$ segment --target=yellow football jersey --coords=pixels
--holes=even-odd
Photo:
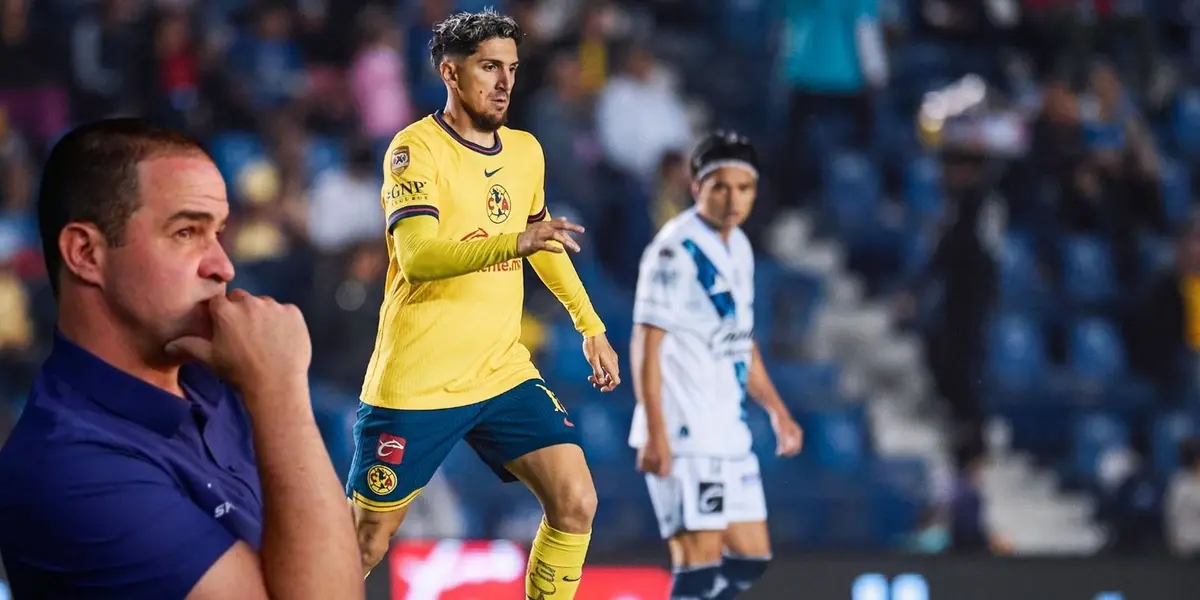
[[[516,238],[531,222],[547,218],[543,192],[544,160],[539,142],[526,132],[501,127],[490,149],[465,141],[437,113],[412,124],[394,137],[383,162],[384,184],[380,193],[387,220],[390,262],[376,343],[361,394],[362,401],[373,406],[404,409],[435,409],[461,406],[487,400],[539,375],[526,348],[519,343],[524,298],[523,273],[525,262],[516,256]],[[447,256],[470,252],[490,254],[482,260],[498,263],[450,278],[417,273],[417,263],[397,254],[405,251],[396,238],[413,222],[429,226],[430,236],[452,251]],[[604,330],[571,268],[567,269],[579,287],[573,293],[582,298],[572,305],[560,294],[581,332],[594,335]],[[485,264],[473,255],[463,264]]]

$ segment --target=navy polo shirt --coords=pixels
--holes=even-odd
[[[210,371],[199,365],[186,365],[179,375],[185,399],[133,378],[58,334],[9,441],[0,450],[0,550],[15,599],[183,599],[214,562],[239,539],[257,549],[261,538],[262,498],[248,422],[238,397]]]

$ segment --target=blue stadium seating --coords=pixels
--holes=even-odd
[[[356,412],[358,401],[355,397],[329,386],[316,382],[309,386],[315,419],[336,471],[343,481],[349,472],[354,450],[353,428],[357,419]]]
[[[824,174],[825,196],[825,207],[829,212],[844,242],[852,245],[868,241],[870,234],[878,231],[877,212],[881,197],[881,178],[873,162],[866,155],[850,152],[841,152],[831,157],[826,166]]]
[[[346,161],[345,151],[341,143],[334,139],[324,136],[317,135],[310,138],[306,154],[309,179],[314,179],[326,170],[334,168],[343,168]]]
[[[1048,368],[1046,344],[1042,332],[1034,320],[1027,317],[1010,314],[998,318],[993,321],[989,334],[986,371],[990,380],[1008,389],[1019,390],[1028,390],[1037,387],[1043,380]]]
[[[1127,425],[1121,420],[1110,414],[1100,413],[1088,413],[1077,418],[1072,427],[1073,458],[1069,474],[1084,482],[1093,482],[1097,481],[1102,460],[1107,452],[1127,448],[1129,444],[1129,431]]]
[[[1030,315],[1039,315],[1050,311],[1051,302],[1050,291],[1040,277],[1037,258],[1032,237],[1019,232],[1009,232],[1003,240],[998,263],[999,271],[1000,304],[1003,309]]]
[[[1128,371],[1122,343],[1119,333],[1112,323],[1102,319],[1086,319],[1073,324],[1068,335],[1068,359],[1072,374],[1076,377],[1098,388],[1119,379]]]
[[[905,195],[910,209],[918,219],[920,223],[939,218],[942,213],[942,190],[941,167],[940,163],[934,156],[922,155],[913,159],[909,162],[905,171]]]
[[[263,155],[263,151],[259,136],[254,133],[226,131],[215,134],[210,143],[209,150],[218,169],[231,185],[236,182],[241,172],[250,161]]]
[[[797,416],[805,432],[807,452],[822,468],[839,473],[849,473],[858,471],[868,466],[872,448],[869,441],[869,430],[864,406],[860,403],[849,403],[838,409],[824,409]]]
[[[1116,295],[1116,280],[1111,251],[1107,243],[1098,237],[1085,235],[1070,236],[1064,241],[1063,252],[1063,282],[1067,301],[1079,308],[1088,309],[1100,308],[1112,302]]]
[[[1192,205],[1190,173],[1180,162],[1168,156],[1162,156],[1160,160],[1160,175],[1161,199],[1165,218],[1169,223],[1176,224],[1184,223],[1188,218],[1192,210]],[[1196,122],[1197,131],[1200,132],[1200,122]]]
[[[1194,160],[1200,157],[1200,89],[1192,88],[1180,93],[1173,108],[1171,119],[1173,138],[1174,143],[1187,158]]]
[[[1150,436],[1153,465],[1153,472],[1157,477],[1166,478],[1180,467],[1179,444],[1185,439],[1197,434],[1197,422],[1188,412],[1178,411],[1172,411],[1160,415],[1153,422]]]

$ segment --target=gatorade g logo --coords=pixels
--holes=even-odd
[[[704,514],[718,514],[723,513],[724,507],[724,487],[722,483],[706,482],[699,483],[698,506],[699,513]]]
[[[905,574],[897,575],[890,583],[885,575],[874,573],[869,573],[858,576],[852,585],[851,600],[930,600],[929,588],[924,576],[917,574]]]

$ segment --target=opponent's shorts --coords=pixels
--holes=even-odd
[[[346,493],[354,503],[368,510],[384,512],[407,506],[427,484],[458,441],[464,438],[500,479],[508,483],[517,479],[504,467],[507,463],[535,450],[564,443],[579,445],[579,435],[564,407],[542,380],[527,381],[506,392],[486,401],[456,408],[428,410],[401,410],[376,407],[361,402],[354,431],[356,447],[346,485]]]
[[[725,530],[730,523],[766,521],[767,513],[758,460],[753,453],[743,457],[733,458],[695,456],[676,456],[672,458],[671,473],[666,477],[647,474],[646,479],[650,497],[658,520],[661,535],[665,540],[682,531]]]

